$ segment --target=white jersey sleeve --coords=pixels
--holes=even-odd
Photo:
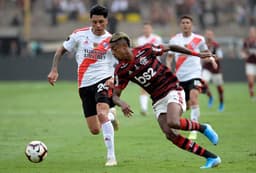
[[[73,33],[63,42],[63,47],[69,52],[74,52],[76,47],[76,35],[77,34]]]

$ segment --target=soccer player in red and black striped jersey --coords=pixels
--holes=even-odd
[[[205,31],[205,37],[208,48],[212,53],[216,55],[216,56],[215,60],[218,65],[217,68],[214,68],[211,62],[207,61],[206,61],[203,62],[202,77],[205,83],[204,84],[206,87],[206,93],[209,98],[208,103],[208,107],[212,107],[213,103],[213,97],[209,87],[208,86],[208,85],[210,81],[216,86],[219,97],[219,104],[218,111],[220,112],[224,111],[224,89],[223,85],[224,81],[223,80],[223,76],[221,70],[220,61],[223,57],[223,53],[219,45],[215,40],[213,31],[208,29],[208,30]]]
[[[153,102],[153,108],[160,127],[168,140],[169,140],[175,145],[180,148],[206,158],[206,164],[200,168],[211,168],[221,164],[221,158],[202,147],[193,141],[179,134],[178,130],[183,130],[190,131],[195,130],[200,132],[206,136],[215,146],[218,142],[218,134],[213,130],[209,124],[203,124],[181,117],[182,113],[185,112],[186,108],[185,94],[183,90],[179,85],[179,82],[176,76],[164,65],[157,59],[157,57],[170,50],[186,54],[198,56],[202,58],[206,58],[212,55],[209,53],[198,53],[182,47],[174,45],[167,46],[163,45],[155,46],[157,45],[148,44],[138,47],[130,48],[130,38],[124,33],[120,32],[112,35],[110,41],[110,45],[113,55],[119,60],[119,64],[115,67],[115,84],[113,94],[113,100],[116,105],[120,106],[125,116],[132,116],[133,112],[128,104],[122,100],[120,98],[122,92],[128,84],[131,81],[139,85],[149,93]]]

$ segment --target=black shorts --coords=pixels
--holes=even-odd
[[[190,91],[193,89],[198,89],[201,93],[202,86],[203,86],[202,82],[200,78],[194,78],[196,79],[187,80],[189,81],[180,82],[180,86],[182,86],[185,92],[185,98],[187,102],[190,98]]]
[[[96,108],[96,104],[99,103],[107,103],[110,107],[114,107],[115,106],[112,100],[112,89],[109,89],[111,88],[105,86],[105,81],[109,79],[110,78],[107,78],[91,86],[80,88],[79,89],[79,93],[82,103],[84,114],[85,117],[89,117],[97,114]]]

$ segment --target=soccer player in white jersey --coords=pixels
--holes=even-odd
[[[190,112],[191,119],[197,122],[199,118],[200,114],[199,101],[198,97],[202,86],[201,79],[201,71],[202,67],[200,58],[195,56],[187,55],[176,53],[170,51],[167,56],[166,63],[169,67],[174,56],[175,58],[175,62],[176,66],[175,68],[175,72],[181,85],[184,89],[186,95],[187,107],[191,108],[191,114]],[[170,39],[169,43],[170,45],[175,44],[185,47],[198,52],[208,51],[207,45],[203,36],[196,34],[192,32],[193,20],[190,16],[185,15],[180,18],[180,27],[182,32],[177,34]],[[192,131],[189,136],[190,139],[197,139],[197,131]]]
[[[114,143],[114,129],[109,117],[108,114],[111,114],[111,109],[109,108],[114,106],[110,95],[112,90],[107,86],[113,82],[114,66],[116,62],[110,51],[105,51],[108,47],[108,42],[111,37],[111,34],[105,30],[108,22],[107,18],[108,14],[108,11],[104,6],[96,5],[91,8],[90,15],[91,26],[75,30],[66,40],[61,47],[57,49],[54,56],[51,70],[48,76],[48,81],[53,86],[58,78],[58,65],[65,52],[74,52],[78,66],[78,82],[79,92],[85,117],[87,122],[88,127],[93,135],[96,135],[100,133],[100,129],[102,128],[103,137],[107,150],[107,159],[106,166],[112,166],[117,165]]]
[[[153,44],[158,45],[162,44],[162,38],[158,35],[154,33],[153,34],[153,29],[151,23],[147,22],[145,22],[143,26],[143,35],[139,37],[138,36],[137,42],[137,46],[141,46],[146,44],[149,43]],[[148,111],[148,102],[149,98],[148,94],[145,90],[141,88],[140,96],[139,101],[140,101],[141,113],[142,115],[146,115]]]

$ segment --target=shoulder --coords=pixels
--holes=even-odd
[[[115,74],[121,76],[119,75],[124,75],[127,71],[127,69],[129,65],[128,63],[124,63],[120,62],[116,65],[115,70]]]
[[[177,39],[182,38],[182,33],[178,33],[176,34],[171,36],[170,39],[170,40],[174,40]]]
[[[212,40],[212,44],[216,47],[218,48],[219,47],[219,43],[218,42],[214,40],[213,42]]]
[[[205,40],[204,36],[200,35],[201,34],[192,33],[192,37],[193,39],[196,38],[202,41],[206,41]]]
[[[82,27],[84,28],[79,28],[74,30],[72,33],[75,34],[86,32],[88,32],[90,29],[90,27]]]

